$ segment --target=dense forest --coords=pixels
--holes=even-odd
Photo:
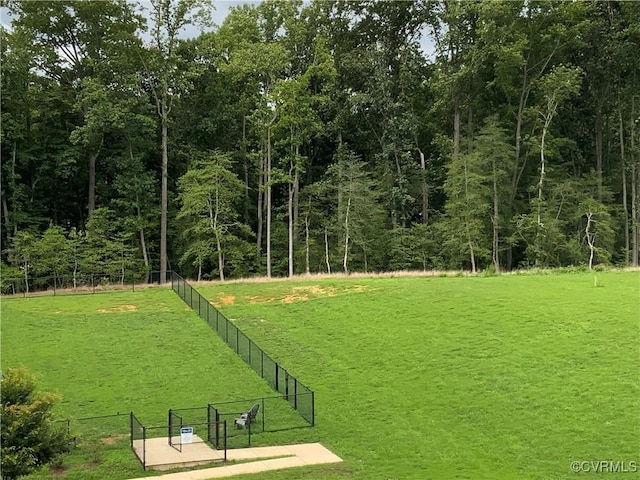
[[[503,270],[574,265],[638,265],[640,230],[640,1],[325,1],[267,1],[232,8],[221,25],[212,25],[209,0],[155,0],[139,5],[124,1],[4,1],[11,27],[1,31],[2,268],[4,276],[68,275],[79,272],[177,270],[195,278],[223,278],[256,275],[281,276],[309,272],[339,272],[427,269]]]

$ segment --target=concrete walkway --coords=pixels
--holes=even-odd
[[[309,465],[335,463],[342,462],[341,458],[334,454],[319,443],[301,444],[283,446],[259,447],[227,450],[227,460],[255,460],[250,462],[232,465],[224,465],[217,467],[162,475],[151,478],[165,480],[204,480],[227,477],[235,475],[254,473]],[[150,477],[143,477],[130,480],[148,480]],[[281,457],[264,460],[260,460],[260,458]]]

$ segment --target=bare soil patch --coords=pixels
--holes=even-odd
[[[224,293],[220,293],[217,297],[216,301],[212,303],[223,306],[230,305],[233,305],[235,302],[235,296],[231,295],[225,295]]]
[[[129,437],[129,434],[117,434],[119,435],[115,435],[108,437],[102,438],[101,441],[104,444],[109,445],[113,445],[117,443],[118,441]]]
[[[314,298],[323,297],[333,297],[339,294],[346,294],[354,292],[361,292],[367,290],[366,285],[355,285],[340,289],[333,287],[322,287],[319,285],[311,285],[309,286],[302,286],[292,287],[288,293],[284,294],[280,297],[249,296],[245,297],[249,304],[263,304],[277,302],[288,304],[296,302],[303,302],[308,301]]]
[[[137,311],[138,307],[135,305],[128,304],[126,305],[122,305],[104,309],[98,309],[97,311],[100,313],[109,313],[124,312]]]
[[[308,301],[309,299],[308,295],[304,294],[290,294],[285,296],[281,299],[282,304],[283,303],[284,303],[288,304],[300,301]]]

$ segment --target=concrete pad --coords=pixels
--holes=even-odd
[[[337,463],[343,460],[319,443],[280,446],[260,447],[227,450],[227,459],[232,460],[240,460],[257,459],[253,461],[234,465],[222,465],[218,467],[169,474],[153,477],[162,480],[207,480],[217,478],[222,478],[236,475],[253,473],[297,467],[315,464]],[[169,446],[166,437],[164,441],[168,448],[179,454],[176,450]],[[264,457],[283,457],[281,458],[272,458],[265,460],[256,460]],[[221,458],[223,454],[207,447],[214,452]],[[131,480],[149,480],[145,477]],[[189,447],[197,444],[182,446]]]
[[[283,451],[286,450],[290,450],[285,446],[269,446],[267,447],[257,447],[238,449],[231,449],[227,450],[228,458],[230,460],[235,460],[243,458],[261,458],[276,457],[286,455],[294,455],[294,453],[290,451]]]
[[[193,439],[194,443],[182,445],[181,452],[169,445],[167,437],[153,438],[146,440],[145,447],[145,463],[147,469],[160,470],[164,470],[177,467],[177,466],[184,467],[200,465],[217,460],[223,460],[224,456],[224,452],[219,452],[209,447],[198,435],[193,435]]]

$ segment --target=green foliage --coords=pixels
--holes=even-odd
[[[87,223],[85,250],[80,262],[80,269],[86,273],[93,272],[99,273],[120,274],[123,280],[126,271],[135,270],[138,264],[130,240],[132,233],[121,229],[122,226],[117,224],[114,212],[106,207],[102,207],[95,209]]]
[[[52,410],[57,399],[55,395],[36,392],[35,377],[23,367],[21,368],[10,368],[3,372],[0,393],[0,417],[2,425],[1,434],[1,463],[2,479],[13,480],[26,475],[48,463],[67,450],[68,442],[66,434],[52,425],[53,415]]]
[[[498,272],[524,266],[562,266],[593,262],[637,264],[640,223],[635,192],[640,191],[639,114],[638,2],[375,2],[269,1],[232,7],[220,26],[211,24],[211,0],[154,0],[142,6],[121,0],[94,2],[14,0],[7,3],[12,28],[0,28],[2,109],[0,121],[2,261],[28,275],[56,275],[97,268],[117,272],[126,266],[147,271],[176,264],[199,276],[271,273],[271,266],[280,273],[327,270],[326,232],[329,264],[344,271],[434,267],[479,270],[492,263]],[[220,242],[194,231],[196,215],[181,215],[181,180],[211,151],[229,158],[226,167],[242,184],[226,212],[243,225]],[[333,194],[346,147],[361,163],[362,170],[376,180],[374,208],[363,208],[348,235],[342,221],[345,205]],[[302,193],[314,185],[330,186],[308,206]],[[579,191],[587,188],[599,206],[578,212],[587,205]],[[589,214],[596,222],[595,244],[585,233]],[[109,242],[94,241],[89,230],[103,231]],[[417,246],[421,238],[437,238],[435,245]],[[92,212],[101,206],[114,212],[105,216]],[[413,236],[426,223],[430,234]],[[254,259],[252,266],[242,265],[241,257]]]
[[[373,244],[378,224],[374,219],[379,219],[381,212],[378,202],[377,185],[358,156],[345,145],[338,149],[336,156],[336,162],[330,166],[327,172],[327,180],[324,188],[334,211],[331,230],[337,238],[339,256],[342,260],[341,265],[346,274],[349,270],[349,262],[353,254],[352,243],[361,250],[363,266],[366,261],[367,254]]]
[[[182,257],[183,263],[193,258],[193,265],[197,267],[199,272],[198,277],[201,277],[203,264],[215,256],[218,260],[217,268],[220,278],[224,280],[224,259],[230,250],[242,248],[242,238],[247,236],[249,231],[247,226],[238,221],[238,211],[234,208],[242,193],[243,185],[234,173],[229,170],[231,163],[230,156],[217,152],[206,154],[194,154],[192,167],[179,181],[181,209],[177,217],[187,220],[189,226],[184,230],[185,240],[190,243]]]
[[[71,265],[72,246],[68,241],[62,228],[58,226],[51,226],[36,243],[34,247],[35,254],[34,265],[34,274],[44,276],[52,274],[57,275],[63,275],[68,273]]]

